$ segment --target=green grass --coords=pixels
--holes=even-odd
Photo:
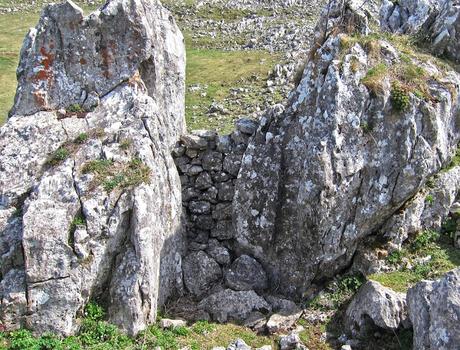
[[[106,192],[110,192],[117,188],[125,188],[134,187],[144,183],[150,183],[151,169],[138,158],[133,158],[130,162],[124,163],[116,163],[111,160],[102,159],[90,161],[84,164],[82,168],[82,173],[94,174],[94,178],[92,184],[92,189],[102,186]]]
[[[198,83],[205,88],[196,92],[186,91],[186,121],[189,129],[214,129],[224,133],[232,130],[234,119],[247,113],[247,109],[232,105],[230,88],[243,87],[248,89],[247,96],[242,100],[246,103],[253,105],[261,104],[266,96],[263,95],[263,87],[269,72],[275,64],[279,62],[281,56],[263,51],[231,51],[187,49],[187,88]],[[231,112],[228,116],[209,117],[206,113],[213,100],[222,104]],[[201,96],[204,92],[207,96]]]
[[[106,313],[100,306],[91,302],[85,307],[80,332],[75,336],[61,338],[51,334],[45,334],[40,337],[34,337],[30,331],[23,329],[8,333],[0,332],[0,350],[119,350],[148,350],[159,347],[163,350],[178,350],[187,346],[192,350],[209,350],[216,346],[226,346],[231,342],[239,338],[243,339],[247,344],[253,347],[260,347],[264,345],[272,345],[276,349],[276,338],[270,337],[258,336],[248,329],[240,326],[229,324],[225,325],[211,324],[205,321],[200,321],[189,327],[179,327],[165,331],[155,324],[150,326],[135,337],[129,337],[121,332],[117,327],[104,321]]]
[[[408,245],[400,251],[390,254],[386,261],[393,265],[398,266],[397,270],[389,273],[380,273],[369,276],[369,279],[374,280],[389,288],[399,292],[404,292],[422,279],[435,279],[460,265],[460,250],[454,247],[449,232],[443,234],[439,234],[433,231],[425,231],[419,235]],[[420,262],[420,258],[431,256],[431,259],[424,263]],[[411,268],[407,268],[407,264],[403,264],[403,258],[410,263]]]

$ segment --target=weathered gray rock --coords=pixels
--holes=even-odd
[[[395,292],[388,288],[384,287],[377,282],[373,281],[367,281],[360,289],[351,302],[346,311],[345,320],[345,328],[355,337],[366,336],[377,327],[386,330],[395,331],[399,328],[407,328],[411,324],[408,320],[406,301],[405,294]]]
[[[189,292],[198,297],[203,297],[222,276],[222,272],[220,266],[215,260],[211,258],[203,251],[190,253],[183,261],[183,269],[185,285]]]
[[[164,329],[169,329],[173,328],[182,327],[186,326],[186,321],[178,319],[177,320],[173,319],[168,319],[164,318],[160,320],[160,327]]]
[[[228,346],[226,350],[251,350],[251,346],[250,348],[242,339],[237,339]]]
[[[382,228],[381,231],[389,241],[391,245],[397,248],[401,248],[402,244],[408,237],[424,230],[430,229],[437,230],[441,229],[442,223],[449,214],[450,209],[456,200],[457,195],[460,191],[460,167],[458,166],[438,174],[430,180],[430,187],[426,186],[425,191],[422,191],[409,201],[403,210],[393,215]],[[430,198],[429,202],[426,198]]]
[[[289,313],[283,314],[276,313],[271,315],[269,319],[266,324],[267,331],[271,334],[277,333],[281,332],[286,331],[292,328],[301,315],[301,311],[296,313],[288,314]]]
[[[265,313],[270,312],[271,308],[267,302],[253,291],[234,291],[230,289],[226,289],[208,296],[199,303],[199,307],[209,313],[214,320],[222,323],[228,321],[244,321],[252,311],[259,311]]]
[[[24,42],[18,71],[19,83],[12,115],[0,131],[0,240],[2,275],[0,283],[0,316],[2,324],[8,329],[27,327],[39,334],[48,331],[64,335],[73,334],[78,328],[77,318],[88,301],[93,298],[103,298],[108,304],[108,319],[133,335],[156,319],[157,307],[163,304],[170,295],[182,293],[181,254],[184,249],[180,180],[169,152],[184,129],[184,83],[185,77],[183,37],[168,12],[156,1],[132,0],[111,0],[102,9],[87,17],[70,1],[63,4],[47,6],[36,28],[31,31]],[[87,106],[90,111],[71,113],[71,105]],[[91,168],[100,164],[108,173],[98,174]],[[68,108],[66,113],[55,111],[59,108]],[[86,135],[81,141],[75,141],[79,135]]]
[[[285,109],[276,105],[261,119],[259,129],[252,138],[243,158],[233,202],[236,238],[240,247],[261,262],[269,276],[271,285],[276,286],[287,295],[299,297],[307,290],[312,281],[330,277],[348,265],[363,238],[374,234],[407,202],[419,191],[427,180],[449,162],[460,138],[460,131],[457,114],[458,104],[458,73],[438,67],[429,59],[423,62],[410,57],[414,65],[420,66],[428,72],[443,75],[439,82],[427,81],[427,87],[437,100],[435,104],[408,92],[409,105],[403,112],[397,112],[390,93],[392,89],[389,75],[382,78],[382,92],[375,94],[362,84],[362,79],[375,64],[366,46],[358,41],[349,46],[343,45],[347,38],[339,33],[351,28],[365,36],[368,31],[367,20],[354,2],[333,1],[324,15],[329,14],[329,19],[320,19],[315,39],[317,43],[305,67],[301,81],[290,97]],[[379,61],[391,67],[401,62],[398,51],[391,43],[380,40]]]
[[[299,335],[296,333],[291,333],[287,335],[285,335],[280,337],[279,343],[280,347],[280,350],[290,350],[301,349],[300,344],[301,346],[301,341]]]
[[[234,261],[230,268],[225,275],[225,281],[227,286],[235,290],[262,290],[267,288],[267,276],[262,266],[253,258],[247,255],[242,255]]]
[[[436,55],[445,57],[458,62],[460,61],[460,8],[457,2],[452,0],[405,0],[395,3],[385,0],[382,6],[380,16],[380,22],[383,29],[402,34],[417,35],[419,38],[428,42],[430,50]]]
[[[460,342],[460,331],[458,325],[458,321],[460,318],[460,269],[457,268],[435,281],[423,281],[418,283],[407,292],[407,299],[409,315],[412,322],[414,333],[413,341],[414,349],[426,350],[431,349],[457,349]]]

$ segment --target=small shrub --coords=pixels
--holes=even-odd
[[[432,203],[433,205],[434,199],[433,195],[429,194],[425,197],[425,202],[431,205]]]
[[[154,336],[154,341],[153,345],[154,347],[158,346],[162,349],[170,349],[174,350],[179,349],[179,345],[176,338],[177,337],[175,333],[173,331],[169,330],[163,330],[158,327],[159,326],[154,325],[149,328],[149,332]]]
[[[9,334],[10,342],[10,350],[40,350],[40,345],[39,340],[34,337],[30,331],[24,329],[20,329]]]
[[[67,112],[72,113],[80,113],[84,112],[84,110],[81,105],[77,104],[72,104],[67,108]]]
[[[76,143],[81,144],[85,143],[88,139],[89,137],[87,133],[80,133],[75,140]]]
[[[389,254],[387,258],[388,263],[389,263],[392,265],[396,265],[400,263],[401,263],[403,254],[401,251],[397,250]]]
[[[426,247],[435,242],[439,239],[440,235],[438,232],[431,230],[427,230],[418,235],[412,243],[411,247],[413,251],[417,251]]]
[[[70,152],[67,147],[63,146],[62,146],[56,150],[52,155],[48,161],[48,165],[49,164],[53,166],[57,165],[61,163],[65,160],[70,156]]]
[[[179,326],[181,327],[174,327],[172,330],[173,333],[177,336],[187,336],[190,332],[188,328],[183,326]]]
[[[403,87],[400,83],[396,82],[392,82],[391,96],[391,100],[394,108],[398,111],[403,111],[407,109],[409,107],[410,103],[410,98],[409,93],[407,88]]]
[[[453,234],[457,231],[457,223],[455,219],[451,217],[448,217],[442,224],[441,228],[443,233],[447,235],[452,238],[453,238]]]
[[[104,190],[107,190],[105,191],[110,192],[118,186],[124,183],[125,182],[125,178],[123,174],[118,174],[104,181],[103,184]]]
[[[103,308],[97,304],[93,302],[91,302],[86,305],[84,312],[84,315],[87,320],[95,321],[99,321],[103,319],[105,316],[105,312]]]

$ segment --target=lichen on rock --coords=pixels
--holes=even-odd
[[[0,315],[3,325],[8,329],[27,327],[38,333],[49,331],[68,336],[76,331],[86,303],[91,299],[97,299],[108,307],[108,319],[130,334],[136,334],[156,319],[157,309],[168,297],[182,292],[181,255],[184,248],[180,185],[180,180],[170,153],[173,144],[184,131],[185,52],[182,35],[168,11],[157,1],[131,0],[112,0],[88,17],[71,1],[46,7],[37,26],[25,39],[18,71],[19,83],[12,115],[0,132],[0,157],[2,165],[0,188],[2,271],[0,286]]]

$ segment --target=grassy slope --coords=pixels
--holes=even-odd
[[[251,105],[257,105],[263,102],[264,96],[261,90],[266,79],[268,72],[279,60],[279,56],[262,51],[253,51],[249,53],[244,51],[199,50],[190,48],[187,51],[187,87],[198,84],[204,88],[194,92],[188,90],[186,94],[186,118],[189,129],[214,129],[224,132],[229,132],[233,127],[233,120],[247,112],[244,107],[236,108],[232,105],[228,106],[226,102],[231,101],[231,88],[244,87],[248,89],[244,102]],[[213,101],[219,102],[229,108],[230,112],[229,116],[210,117],[205,114],[208,108]]]
[[[13,13],[0,16],[0,124],[2,124],[6,118],[8,112],[12,105],[16,86],[16,75],[15,71],[17,66],[20,48],[24,37],[30,27],[33,26],[38,19],[38,13]]]

